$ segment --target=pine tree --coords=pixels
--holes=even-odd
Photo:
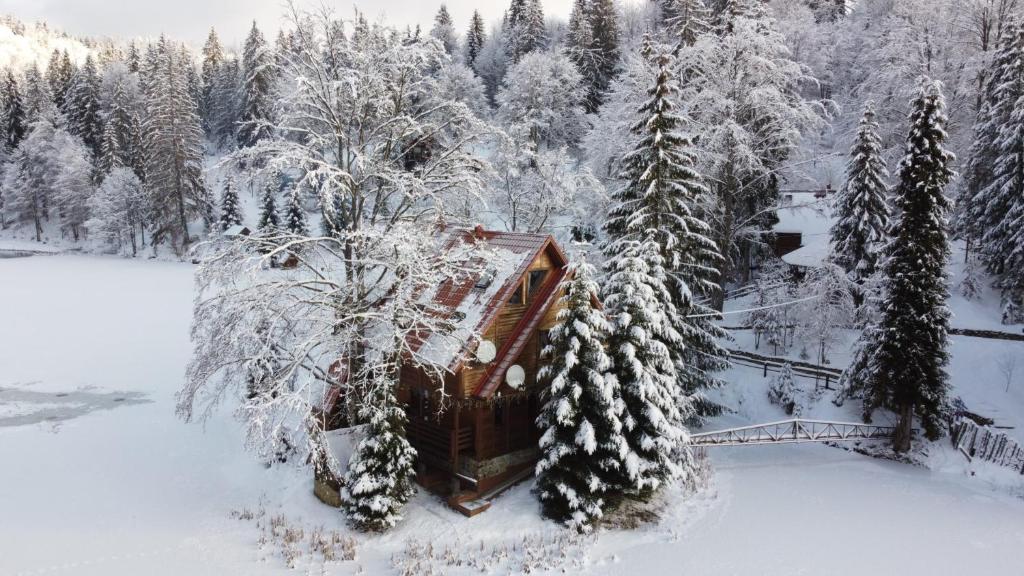
[[[180,240],[179,250],[183,250],[191,241],[188,229],[189,217],[201,216],[207,223],[212,223],[212,205],[203,177],[202,131],[196,103],[188,87],[186,65],[187,53],[162,36],[156,47],[147,53],[145,93],[147,102],[146,117],[142,126],[145,155],[145,184],[152,200],[153,214],[154,243],[160,242],[162,235],[169,234]]]
[[[690,137],[681,132],[683,121],[677,114],[673,94],[670,56],[662,55],[657,58],[656,82],[648,91],[648,99],[638,111],[638,119],[632,130],[638,141],[635,148],[624,160],[623,178],[625,186],[612,194],[613,203],[605,228],[611,244],[625,240],[640,241],[652,230],[667,271],[667,283],[672,313],[669,319],[681,338],[676,342],[667,342],[678,369],[678,381],[685,396],[694,396],[701,416],[715,414],[715,407],[703,398],[702,391],[721,384],[711,373],[726,368],[728,353],[717,342],[725,333],[711,322],[712,310],[694,300],[694,295],[705,295],[717,289],[717,266],[721,259],[714,241],[710,239],[710,227],[696,215],[708,192],[702,177],[695,169],[695,151]]]
[[[46,73],[46,77],[54,103],[59,110],[64,110],[66,105],[65,101],[70,88],[74,71],[67,52],[54,49],[48,64]]]
[[[833,248],[832,260],[860,282],[872,275],[876,269],[878,252],[885,240],[885,232],[889,222],[886,181],[888,175],[872,103],[867,103],[855,141],[851,148],[850,159],[847,168],[847,180],[836,200],[836,220],[830,231]]]
[[[617,10],[614,0],[590,0],[589,18],[594,40],[594,48],[599,56],[598,65],[598,72],[591,90],[598,103],[603,102],[611,82],[616,74],[620,58],[620,38]]]
[[[604,286],[604,300],[612,326],[607,343],[622,404],[621,421],[629,450],[622,476],[616,483],[631,493],[644,495],[683,473],[687,466],[686,458],[680,458],[679,447],[688,437],[680,425],[693,409],[679,390],[672,350],[680,348],[682,338],[673,325],[673,317],[676,313],[668,287],[666,273],[659,243],[650,237],[640,240],[619,240],[605,248],[607,277]]]
[[[333,238],[341,238],[348,227],[346,207],[343,195],[335,193],[327,195],[317,194],[320,200],[321,210],[321,232],[323,236]]]
[[[692,47],[700,36],[711,30],[711,18],[710,13],[704,0],[662,0],[662,16],[667,28],[676,41],[676,54],[683,48]]]
[[[395,379],[382,376],[371,390],[373,397],[360,408],[360,418],[368,422],[366,435],[350,458],[341,491],[342,508],[353,525],[362,530],[383,531],[394,526],[401,519],[400,510],[415,492],[414,484],[416,451],[409,445],[404,432],[406,417],[393,393],[397,385]]]
[[[201,77],[201,97],[199,101],[199,109],[204,129],[208,135],[213,132],[217,107],[216,96],[217,83],[224,60],[224,53],[215,30],[211,28],[203,50],[203,59]]]
[[[602,311],[594,305],[597,289],[592,269],[581,250],[562,285],[561,308],[558,314],[558,323],[550,332],[551,344],[541,352],[545,363],[537,377],[547,384],[542,393],[544,404],[537,422],[543,434],[540,440],[541,457],[536,468],[538,494],[546,515],[583,532],[589,531],[595,521],[601,518],[607,492],[616,491],[625,466],[624,456],[628,450],[617,408],[616,380],[608,374],[612,364],[602,343],[611,328]]]
[[[272,101],[271,88],[274,64],[273,54],[264,37],[254,22],[244,47],[241,69],[242,81],[240,122],[237,135],[238,144],[242,147],[252,146],[270,136],[270,126]]]
[[[999,170],[1005,158],[1001,144],[1006,142],[1001,132],[1010,124],[1015,103],[1024,93],[1021,76],[1022,72],[1020,61],[1024,56],[1024,40],[1021,29],[1016,22],[1010,21],[1001,34],[998,47],[989,71],[974,131],[975,135],[969,154],[958,204],[958,231],[969,243],[976,242],[989,272],[997,275],[1002,274],[1011,245],[1006,241],[1011,229],[1004,223],[1014,201],[1013,190],[999,184]]]
[[[125,106],[126,100],[123,82],[119,79],[115,85],[110,110],[107,116],[104,130],[99,167],[106,173],[119,166],[135,168],[137,152],[135,148],[141,136],[135,133],[138,125],[132,114]]]
[[[458,48],[458,42],[452,18],[444,4],[441,4],[438,12],[435,17],[433,27],[430,32],[431,36],[441,42],[446,52],[450,55],[454,55]]]
[[[289,185],[288,202],[285,213],[285,229],[291,234],[298,236],[308,236],[309,232],[308,226],[306,220],[306,214],[302,202],[301,191],[299,185],[295,184]]]
[[[273,235],[279,231],[280,225],[280,219],[277,208],[277,196],[280,190],[280,176],[276,173],[272,173],[268,178],[265,184],[261,201],[260,216],[258,224],[258,229],[262,234]]]
[[[57,111],[53,103],[48,85],[36,66],[32,66],[25,70],[22,86],[23,90],[24,120],[26,126],[34,123],[41,118],[53,116]]]
[[[243,224],[243,218],[240,203],[234,181],[231,177],[224,179],[224,184],[220,206],[220,227],[222,232],[233,226]]]
[[[237,125],[240,119],[241,107],[240,72],[239,61],[234,58],[229,58],[222,64],[216,81],[213,100],[214,106],[212,122],[213,122],[211,139],[219,145],[223,146],[236,141]]]
[[[587,90],[585,105],[587,112],[595,112],[601,103],[600,95],[597,88],[602,68],[602,55],[596,45],[592,26],[588,0],[575,0],[569,21],[566,42],[566,52],[585,81]]]
[[[26,133],[26,115],[23,101],[17,80],[13,72],[8,68],[3,82],[2,90],[0,118],[3,124],[1,132],[4,136],[4,141],[0,143],[0,147],[9,152],[17,148]]]
[[[944,103],[939,83],[924,78],[911,104],[910,127],[905,156],[900,165],[894,196],[895,218],[890,228],[890,241],[885,250],[883,299],[879,326],[871,340],[864,403],[866,419],[876,408],[890,408],[897,412],[898,422],[893,446],[896,451],[910,450],[913,415],[918,414],[928,439],[935,439],[942,435],[947,409],[949,384],[945,368],[949,358],[947,347],[949,313],[946,303],[948,293],[945,267],[950,251],[946,230],[946,221],[949,203],[942,191],[953,175],[949,166],[955,158],[942,147],[946,141]]]
[[[1024,221],[1024,29],[1018,28],[1004,55],[1007,59],[996,76],[1002,81],[995,89],[990,130],[994,130],[992,149],[994,163],[987,168],[991,171],[991,180],[979,193],[973,202],[984,207],[984,216],[980,223],[982,250],[990,271],[998,275],[996,284],[1002,289],[1004,309],[1014,311],[1021,310],[1024,302],[1024,233],[1021,229]],[[1018,314],[1007,314],[1004,319],[1007,323],[1017,323],[1024,318]]]
[[[126,63],[129,72],[136,74],[140,72],[141,62],[141,57],[137,46],[134,40],[129,43],[128,52],[126,58]]]
[[[475,71],[476,69],[476,61],[487,39],[484,22],[478,10],[474,10],[469,29],[466,36],[466,64]]]
[[[100,80],[93,57],[89,55],[80,69],[75,72],[70,88],[67,93],[65,111],[67,118],[68,129],[70,133],[81,138],[92,152],[94,157],[100,157],[103,138],[103,130],[99,98]]]
[[[545,43],[545,27],[543,11],[540,0],[512,0],[510,7],[506,14],[505,29],[506,53],[509,60],[516,64],[523,55],[543,47]]]

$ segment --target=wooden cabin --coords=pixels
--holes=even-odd
[[[444,367],[444,382],[411,364],[402,367],[398,397],[407,406],[407,438],[418,452],[417,477],[421,485],[448,498],[451,505],[468,516],[487,509],[489,499],[505,488],[532,475],[537,458],[539,434],[535,421],[540,409],[538,377],[541,349],[546,345],[548,332],[555,324],[559,305],[560,285],[567,272],[567,258],[550,235],[489,231],[478,226],[475,230],[450,230],[450,241],[481,242],[499,263],[475,274],[445,282],[439,289],[434,302],[443,303],[464,339],[446,347],[435,346],[430,335],[412,346],[425,356],[432,356],[431,363]]]

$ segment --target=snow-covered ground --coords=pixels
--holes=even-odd
[[[531,567],[552,573],[791,574],[1019,574],[1024,568],[1024,500],[966,473],[966,464],[941,451],[934,458],[950,458],[939,471],[882,461],[820,445],[712,449],[712,487],[686,498],[673,490],[661,504],[661,522],[635,531],[607,531],[595,538],[571,539],[559,528],[538,518],[538,506],[527,485],[514,489],[477,518],[465,519],[422,492],[409,506],[406,521],[385,536],[350,535],[340,513],[315,501],[307,473],[264,467],[242,451],[240,433],[227,408],[205,426],[183,424],[174,416],[174,399],[188,358],[192,267],[186,264],[71,255],[0,259],[0,462],[0,574],[165,575],[406,573],[410,574],[515,573]],[[958,392],[1015,425],[1022,425],[1021,383],[1005,402],[987,388],[985,360],[992,355],[990,342],[955,338],[953,372]],[[711,424],[726,426],[782,415],[763,401],[766,382],[755,369],[736,368],[726,374],[745,409]],[[354,539],[355,560],[310,564],[307,541],[316,525]],[[271,517],[281,514],[288,525],[305,529],[296,570],[289,569],[275,537],[264,539]]]

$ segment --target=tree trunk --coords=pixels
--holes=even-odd
[[[910,402],[904,402],[901,406],[893,440],[893,448],[896,453],[904,453],[909,451],[911,447],[914,404]]]

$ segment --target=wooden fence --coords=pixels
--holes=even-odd
[[[778,357],[763,355],[752,352],[734,349],[729,349],[730,361],[735,364],[761,369],[765,378],[769,372],[775,373],[779,372],[785,364],[790,364],[794,376],[799,376],[815,380],[816,386],[821,385],[827,389],[833,389],[832,384],[837,382],[842,374],[842,370],[805,362]]]
[[[955,447],[970,460],[978,459],[991,462],[1018,471],[1024,476],[1024,447],[1004,433],[992,428],[980,425],[970,418],[958,416],[951,423],[951,439]]]

